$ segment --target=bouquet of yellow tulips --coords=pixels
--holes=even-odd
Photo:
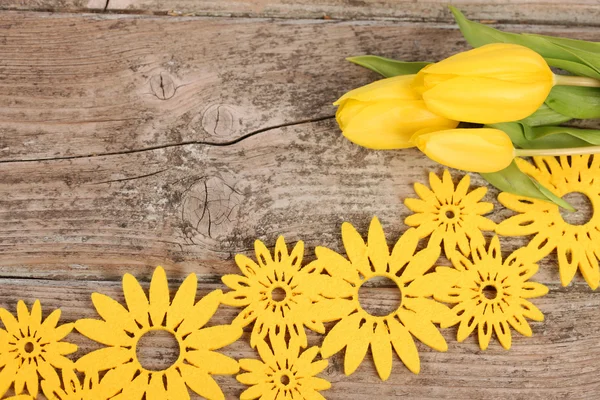
[[[514,157],[588,154],[600,152],[600,130],[582,129],[559,125],[570,120],[600,118],[600,43],[528,34],[506,33],[469,20],[457,9],[450,7],[465,38],[475,49],[454,55],[437,63],[417,62],[403,62],[375,56],[352,57],[347,60],[379,73],[386,78],[346,93],[334,105],[338,106],[336,119],[346,138],[359,145],[374,149],[397,149],[417,147],[428,157],[446,166],[479,173],[492,185],[504,191],[554,202],[564,208],[573,210],[569,204],[520,171],[514,161]],[[562,70],[567,74],[554,74],[550,67]],[[461,123],[479,124],[474,127],[462,127]]]

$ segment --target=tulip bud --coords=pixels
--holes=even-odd
[[[487,124],[520,120],[534,113],[543,103],[555,83],[554,75],[545,60],[536,52],[520,45],[499,43],[487,45],[452,56],[438,63],[429,65],[419,72],[413,84],[413,88],[422,95],[426,105],[431,111],[450,119],[467,122]]]
[[[416,134],[413,138],[414,143],[423,153],[436,162],[450,167],[472,172],[489,173],[502,170],[510,165],[514,157],[515,150],[509,136],[501,130],[488,128],[481,128],[477,129],[454,129],[420,134]]]
[[[428,110],[420,96],[410,87],[415,75],[406,75],[380,80],[346,93],[334,104],[339,106],[336,115],[336,119],[345,137],[351,141],[364,147],[375,149],[396,149],[414,147],[410,139],[416,132],[424,129],[433,130],[451,129],[457,126],[458,122],[435,114]]]

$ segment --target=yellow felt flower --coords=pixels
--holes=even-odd
[[[136,279],[128,273],[123,278],[123,289],[127,308],[105,295],[94,293],[91,298],[102,320],[84,319],[76,321],[76,329],[85,336],[110,347],[94,351],[80,358],[76,363],[76,368],[90,375],[98,371],[107,371],[101,382],[114,391],[114,400],[148,400],[185,400],[190,398],[187,387],[207,399],[224,399],[223,393],[211,374],[236,374],[239,366],[235,360],[214,351],[234,342],[242,335],[242,329],[236,325],[205,326],[217,310],[223,293],[219,290],[211,292],[196,303],[197,279],[195,274],[189,275],[181,285],[171,302],[165,270],[159,266],[153,274],[148,298]],[[146,333],[158,330],[170,333],[179,344],[179,356],[175,363],[163,370],[150,370],[142,366],[137,357],[137,344]]]
[[[282,337],[276,337],[272,343],[273,350],[263,341],[257,342],[257,348],[262,361],[254,359],[241,359],[239,363],[241,368],[247,372],[238,375],[237,380],[252,387],[245,390],[240,396],[240,400],[264,399],[280,400],[289,399],[301,399],[322,400],[326,399],[318,392],[330,388],[330,382],[315,376],[326,368],[328,364],[327,360],[314,361],[319,352],[319,348],[315,346],[308,349],[301,353],[299,344],[292,339],[287,346]]]
[[[228,305],[245,308],[239,313],[234,322],[245,326],[255,321],[251,336],[251,346],[254,347],[268,335],[272,341],[274,336],[284,336],[288,333],[294,340],[298,339],[301,347],[308,346],[304,326],[319,333],[325,333],[323,321],[318,318],[313,310],[317,303],[328,304],[330,300],[344,293],[344,282],[330,277],[324,274],[312,264],[302,267],[304,245],[300,240],[289,254],[283,237],[278,237],[273,258],[263,242],[256,240],[255,247],[257,262],[243,255],[237,255],[235,260],[243,275],[224,275],[221,280],[233,290],[224,295],[222,302]],[[321,318],[335,318],[335,312]]]
[[[563,219],[557,206],[552,203],[532,198],[505,193],[501,193],[498,198],[503,205],[519,214],[508,218],[498,225],[496,233],[508,236],[516,236],[535,235],[527,247],[540,259],[556,249],[561,282],[564,287],[570,283],[578,268],[591,289],[596,289],[600,281],[600,272],[598,262],[600,254],[600,175],[600,156],[581,155],[583,156],[539,157],[534,158],[535,166],[521,159],[516,159],[520,169],[556,195],[562,197],[569,193],[578,192],[587,196],[593,206],[594,212],[590,220],[582,225],[571,225]]]
[[[345,137],[351,141],[364,147],[375,149],[393,149],[406,148],[415,146],[410,140],[413,134],[424,129],[431,130],[451,129],[457,126],[458,122],[436,115],[427,109],[423,100],[410,86],[415,75],[408,75],[383,79],[350,91],[333,104],[339,106],[336,115],[337,121]]]
[[[506,168],[511,164],[515,156],[515,149],[509,136],[501,130],[489,128],[476,128],[472,129],[456,129],[417,134],[412,139],[417,147],[427,156],[440,164],[450,167],[472,172],[487,173],[496,172]]]
[[[0,398],[5,394],[13,383],[15,394],[20,396],[26,387],[28,393],[35,398],[38,394],[40,377],[46,381],[48,386],[60,386],[60,380],[56,369],[73,368],[73,362],[64,356],[77,351],[77,345],[62,341],[73,329],[73,323],[57,326],[61,313],[59,309],[55,310],[42,322],[42,311],[40,302],[36,300],[32,307],[30,313],[23,301],[19,301],[17,305],[17,319],[5,309],[0,308],[0,319],[7,330],[0,329],[0,393]]]
[[[444,244],[444,250],[447,258],[452,258],[457,246],[464,255],[469,255],[470,249],[469,240],[479,243],[486,243],[482,231],[493,231],[496,223],[482,216],[493,211],[493,203],[480,201],[487,192],[487,187],[479,187],[469,193],[470,179],[469,175],[465,175],[455,187],[449,172],[444,169],[442,181],[431,171],[429,175],[430,189],[418,182],[413,186],[420,199],[406,198],[403,203],[415,213],[404,220],[405,224],[412,227],[416,227],[416,231],[420,238],[430,236],[429,243],[435,245]]]
[[[453,317],[448,307],[431,299],[432,293],[428,283],[428,271],[438,259],[441,247],[433,244],[420,251],[416,251],[420,236],[415,229],[410,229],[403,234],[390,253],[381,224],[376,217],[372,219],[366,243],[352,225],[344,223],[342,227],[342,236],[348,259],[333,251],[323,247],[316,247],[317,262],[329,273],[346,281],[349,288],[349,293],[337,299],[334,305],[329,305],[344,311],[344,316],[327,335],[323,342],[321,352],[324,357],[329,357],[346,347],[344,366],[346,375],[353,373],[362,361],[370,347],[378,374],[383,381],[390,376],[392,365],[392,347],[409,370],[417,374],[420,369],[419,355],[411,334],[428,346],[440,351],[447,351],[447,343],[434,324],[448,321]],[[363,309],[359,300],[359,288],[373,277],[384,277],[393,281],[400,291],[401,303],[396,310],[385,316],[372,315]]]
[[[477,328],[480,347],[483,351],[487,348],[493,331],[504,348],[510,349],[512,341],[510,326],[525,336],[532,336],[532,330],[525,318],[543,322],[544,317],[540,310],[527,299],[545,295],[548,291],[546,286],[528,280],[538,271],[538,266],[532,261],[531,254],[524,249],[517,250],[503,262],[498,236],[494,236],[487,251],[483,244],[473,245],[471,253],[472,261],[458,253],[452,261],[455,268],[439,267],[435,271],[438,284],[433,296],[438,300],[449,303],[456,303],[452,310],[455,314],[455,320],[451,323],[441,323],[443,328],[459,322],[457,341],[462,342]]]
[[[457,54],[437,63],[429,65],[419,72],[413,84],[414,89],[421,94],[428,109],[437,114],[453,120],[487,124],[520,120],[534,113],[544,102],[555,82],[553,73],[543,58],[534,51],[519,45],[503,43],[494,43]]]

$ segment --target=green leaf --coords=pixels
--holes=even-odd
[[[418,73],[421,69],[430,64],[427,62],[405,62],[372,55],[363,55],[365,56],[348,57],[346,60],[376,72],[387,78],[400,75],[409,75]]]
[[[486,126],[502,130],[508,135],[515,146],[522,149],[548,149],[567,148],[588,147],[600,144],[600,131],[558,126],[549,126],[531,127],[521,122],[511,122],[507,123],[490,124]]]
[[[592,129],[584,129],[571,127],[555,126],[545,126],[541,127],[532,128],[527,136],[529,140],[536,141],[543,139],[553,139],[557,137],[564,136],[575,138],[585,143],[586,146],[592,145],[595,146],[600,146],[600,130]],[[553,148],[559,148],[558,146]]]
[[[600,73],[598,73],[593,69],[583,64],[571,61],[549,58],[544,58],[550,66],[562,69],[571,73],[578,76],[585,76],[600,79]]]
[[[549,107],[545,104],[541,104],[543,105],[531,115],[526,118],[519,121],[523,123],[532,127],[546,125],[554,125],[563,123],[568,121],[572,119],[572,118],[559,113]]]
[[[588,87],[566,86],[555,86],[552,89],[545,102],[550,108],[559,113],[577,119],[587,119],[600,118],[600,88]]]
[[[503,170],[493,173],[481,173],[481,176],[489,183],[501,191],[507,192],[518,195],[525,196],[551,202],[561,207],[570,211],[576,211],[568,202],[555,195],[532,178],[527,175],[520,170],[514,161],[509,166]]]
[[[461,31],[466,40],[475,48],[490,43],[509,43],[518,44],[530,48],[541,55],[552,65],[563,68],[570,72],[600,79],[600,53],[597,48],[598,43],[531,34],[523,34],[507,33],[467,19],[458,9],[449,6]],[[558,66],[556,60],[568,61]]]

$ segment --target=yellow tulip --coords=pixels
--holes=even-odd
[[[423,153],[436,162],[450,167],[473,172],[489,173],[499,171],[509,166],[515,155],[515,150],[509,136],[501,130],[489,128],[481,128],[477,129],[454,129],[420,134],[416,134],[413,140],[415,144]]]
[[[351,91],[347,93],[333,104],[339,106],[336,115],[336,119],[345,137],[356,144],[373,149],[396,149],[414,147],[410,139],[417,131],[449,129],[456,127],[459,123],[435,114],[428,110],[420,95],[411,88],[411,83],[416,75],[404,75],[380,80]]]
[[[532,114],[541,106],[555,83],[555,77],[545,60],[536,52],[520,45],[498,43],[483,46],[472,50],[457,54],[437,63],[429,65],[419,72],[413,83],[413,88],[422,95],[426,105],[431,111],[447,118],[460,121],[487,124],[520,120]]]

